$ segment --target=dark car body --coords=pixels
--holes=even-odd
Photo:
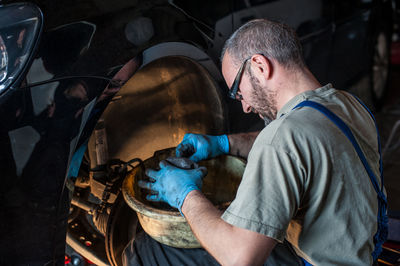
[[[84,147],[102,113],[117,90],[105,91],[110,88],[107,81],[80,77],[32,87],[26,86],[32,83],[67,76],[100,76],[112,78],[129,62],[134,65],[123,78],[128,80],[139,67],[164,57],[177,56],[188,58],[206,70],[218,89],[225,109],[226,127],[230,133],[255,129],[262,127],[257,117],[242,114],[240,105],[226,97],[227,89],[219,70],[219,57],[224,42],[234,30],[247,21],[256,18],[267,18],[285,22],[295,29],[302,43],[306,63],[322,84],[332,82],[336,88],[346,89],[370,72],[373,64],[372,56],[376,38],[381,32],[390,37],[391,17],[391,1],[361,0],[349,1],[303,0],[299,1],[279,0],[231,0],[211,1],[207,0],[147,1],[133,0],[41,1],[30,1],[43,11],[43,31],[32,61],[24,71],[22,79],[5,93],[0,95],[0,168],[2,180],[0,196],[0,265],[48,265],[64,263],[66,230],[71,227],[70,198],[67,177],[74,155],[80,147]],[[90,246],[100,259],[106,260],[104,253],[104,237],[92,237]],[[2,5],[12,4],[16,1],[1,1]],[[148,113],[156,113],[157,109],[148,109]],[[91,235],[99,233],[94,230],[86,234]],[[88,237],[84,236],[82,242],[83,247]],[[140,112],[133,115],[140,116]]]

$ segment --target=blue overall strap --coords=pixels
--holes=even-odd
[[[376,122],[375,118],[372,113],[366,105],[356,96],[352,94],[351,94],[368,112],[373,120],[375,124],[376,129],[378,136],[378,146],[380,158],[380,166],[381,184],[381,189],[379,190],[383,191],[384,177],[383,172],[383,168],[381,152],[381,144],[378,127]]]
[[[380,156],[380,167],[381,181],[382,183],[380,188],[376,177],[369,165],[359,145],[349,127],[336,115],[324,106],[318,103],[311,101],[304,101],[296,105],[293,109],[301,107],[310,107],[315,109],[319,111],[323,114],[335,124],[345,135],[350,141],[353,145],[365,169],[368,174],[374,188],[378,196],[378,226],[377,231],[374,237],[375,248],[372,254],[373,259],[375,262],[382,251],[382,244],[386,241],[388,233],[387,201],[386,197],[383,192],[383,175],[381,157],[381,153]],[[380,140],[379,133],[377,130],[378,138],[378,143],[380,147]],[[367,110],[370,114],[373,117],[371,112],[362,104]],[[373,119],[375,123],[377,129],[375,119]],[[379,154],[381,150],[379,146]]]

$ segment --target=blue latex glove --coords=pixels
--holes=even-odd
[[[176,208],[182,213],[181,210],[182,205],[188,193],[193,190],[201,190],[202,186],[202,178],[207,174],[207,170],[205,167],[201,167],[194,169],[187,170],[175,167],[166,161],[161,161],[159,165],[161,170],[157,171],[152,169],[146,169],[146,175],[151,178],[155,182],[148,182],[141,180],[138,183],[139,187],[151,190],[155,194],[150,194],[146,196],[146,199],[152,201],[163,201]]]
[[[216,157],[220,155],[227,154],[229,153],[229,141],[227,135],[214,136],[208,135],[194,134],[190,133],[185,135],[181,143],[177,146],[176,151],[176,157],[187,157],[192,161],[196,162],[207,159]]]

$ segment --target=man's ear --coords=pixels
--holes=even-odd
[[[268,80],[272,78],[273,72],[273,65],[271,61],[266,57],[260,54],[256,54],[252,56],[251,61],[251,66],[254,73],[263,77]]]

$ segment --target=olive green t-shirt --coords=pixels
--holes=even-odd
[[[363,151],[375,175],[379,178],[379,157],[376,127],[370,115],[352,95],[335,89],[329,84],[313,91],[308,91],[298,95],[289,101],[278,113],[276,119],[263,129],[255,141],[249,155],[247,165],[235,199],[223,215],[223,219],[230,224],[266,235],[280,242],[285,238],[293,245],[298,255],[315,265],[372,265],[373,237],[377,230],[377,214],[378,208],[377,195],[367,173],[351,143],[338,127],[319,111],[309,107],[303,107],[291,110],[299,103],[305,100],[315,101],[323,105],[336,114],[349,126]]]

